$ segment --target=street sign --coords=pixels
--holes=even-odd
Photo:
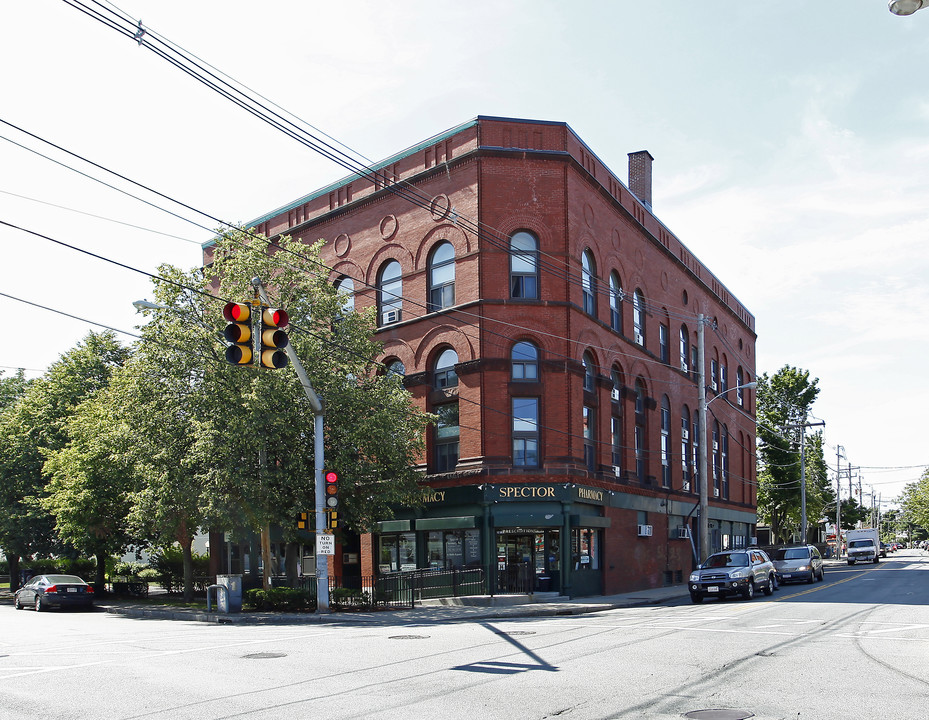
[[[320,533],[316,535],[317,555],[335,555],[335,536],[331,534]]]

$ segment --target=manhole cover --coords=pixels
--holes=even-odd
[[[529,636],[537,634],[535,631],[509,631],[511,632],[503,631],[496,631],[495,634],[507,636]]]
[[[683,717],[693,720],[743,720],[754,717],[754,714],[746,710],[728,709],[709,709],[687,712]]]
[[[427,639],[431,636],[417,635],[399,635],[395,636],[390,636],[389,639],[404,640],[412,640]]]
[[[244,659],[271,659],[285,657],[286,653],[264,652],[263,652],[249,654],[244,656]]]

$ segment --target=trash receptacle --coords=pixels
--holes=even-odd
[[[242,606],[242,575],[217,575],[217,584],[225,588],[225,592],[217,592],[217,603],[219,612],[224,613],[237,613],[241,612]]]

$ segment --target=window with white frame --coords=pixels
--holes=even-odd
[[[614,270],[609,276],[610,292],[609,298],[610,304],[610,323],[611,327],[615,332],[622,333],[623,329],[622,316],[623,292],[618,274]]]
[[[400,263],[392,259],[384,265],[379,274],[377,285],[379,311],[378,315],[379,325],[387,325],[399,322],[402,318],[402,272]]]
[[[515,344],[511,351],[511,376],[513,380],[522,381],[538,381],[539,377],[538,368],[538,349],[533,343],[526,341],[522,341]]]
[[[513,462],[516,467],[539,467],[539,399],[535,397],[513,397],[512,402],[512,416]]]
[[[595,267],[592,253],[586,249],[582,255],[582,280],[583,308],[586,313],[592,316],[596,316],[596,301],[595,303],[596,290]]]
[[[641,291],[637,289],[633,294],[633,326],[634,334],[633,339],[636,344],[644,347],[646,344],[646,321],[645,300]]]
[[[510,241],[510,292],[512,298],[535,299],[539,298],[538,242],[534,235],[524,231],[514,233]]]
[[[429,293],[428,312],[434,312],[455,305],[455,260],[454,249],[450,242],[443,241],[432,251],[429,262]]]

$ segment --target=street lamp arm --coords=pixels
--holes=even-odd
[[[755,381],[729,388],[715,396],[706,402],[706,406],[708,406],[718,399],[724,396],[729,392],[742,389],[752,389],[757,388],[757,382]],[[705,390],[709,388],[705,388]]]
[[[900,16],[908,16],[913,14],[919,10],[929,6],[929,0],[890,0],[888,6],[891,13]]]

